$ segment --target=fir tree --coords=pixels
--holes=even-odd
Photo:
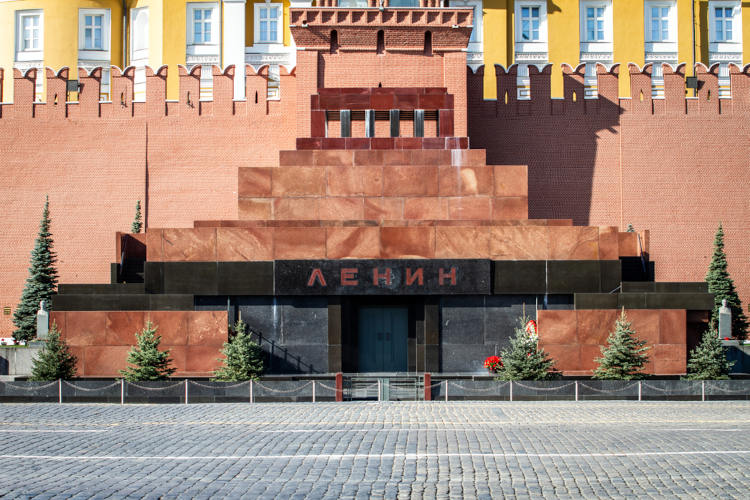
[[[139,199],[136,204],[136,208],[135,217],[133,222],[131,226],[131,232],[134,234],[140,233],[143,225],[142,223],[141,206]]]
[[[49,310],[50,299],[55,293],[58,275],[55,265],[57,258],[53,248],[53,240],[50,232],[49,201],[47,197],[39,227],[39,231],[32,251],[28,277],[19,304],[14,312],[13,323],[17,328],[13,335],[16,340],[28,341],[36,337],[36,314],[43,299],[46,303]]]
[[[614,331],[609,334],[607,341],[607,347],[601,347],[602,357],[594,359],[599,365],[594,371],[593,378],[598,379],[629,380],[643,378],[642,368],[648,360],[646,341],[641,340],[636,337],[636,333],[627,319],[624,307],[620,316],[616,321]]]
[[[129,366],[124,370],[119,370],[125,379],[132,382],[139,381],[166,380],[176,369],[169,366],[171,362],[169,355],[169,351],[161,351],[158,349],[162,337],[156,334],[157,328],[149,320],[143,329],[140,333],[136,333],[137,346],[132,347],[127,356],[127,363],[134,366]]]
[[[252,332],[248,331],[246,324],[240,319],[235,326],[235,334],[229,341],[225,343],[221,352],[225,357],[222,361],[223,365],[215,371],[214,376],[216,381],[240,381],[256,379],[262,374],[264,366],[263,360],[264,355],[260,346],[252,340]]]
[[[526,333],[525,326],[528,322],[528,318],[523,316],[519,320],[520,324],[515,330],[515,336],[510,339],[510,347],[501,352],[502,365],[497,372],[499,380],[546,380],[556,377],[557,373],[553,368],[555,361],[549,358],[546,352],[538,347],[538,336]]]
[[[711,262],[706,277],[709,292],[714,294],[715,304],[712,314],[711,323],[718,329],[718,315],[723,299],[727,301],[727,305],[730,309],[732,314],[732,335],[738,339],[745,339],[747,334],[748,321],[742,309],[742,305],[737,293],[734,282],[728,273],[726,255],[724,251],[724,233],[721,223],[716,233],[714,243],[714,250]]]
[[[60,333],[55,322],[52,322],[45,345],[33,360],[31,381],[42,381],[62,379],[70,379],[74,377],[76,373],[77,358],[70,353],[67,343],[60,337]]]
[[[722,344],[718,336],[718,332],[713,328],[709,328],[704,334],[701,342],[695,349],[691,351],[687,367],[688,371],[687,379],[694,380],[711,380],[728,379],[731,369],[735,362],[727,360],[726,353],[726,349]]]

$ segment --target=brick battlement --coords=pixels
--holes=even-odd
[[[80,89],[77,101],[67,101],[67,82],[71,71],[66,67],[56,72],[49,67],[45,69],[47,85],[46,102],[35,102],[35,84],[38,69],[32,68],[23,73],[17,69],[13,69],[14,87],[14,103],[3,103],[0,93],[0,119],[25,118],[48,119],[58,118],[81,119],[104,118],[122,119],[129,118],[157,118],[169,116],[193,117],[197,116],[218,117],[245,116],[260,112],[270,115],[280,104],[280,100],[268,99],[268,66],[263,66],[256,72],[252,66],[245,65],[247,100],[233,100],[233,82],[236,69],[232,64],[224,69],[213,65],[213,100],[200,100],[200,81],[201,65],[188,69],[179,65],[179,100],[166,100],[167,67],[163,66],[155,70],[146,65],[146,96],[144,101],[134,101],[134,86],[135,68],[131,66],[122,70],[116,66],[111,66],[111,101],[99,101],[102,68],[95,68],[89,72],[83,68],[78,68]],[[285,67],[280,66],[280,99],[296,99],[295,70],[287,71]],[[4,71],[0,67],[0,92],[3,86]]]
[[[627,66],[630,77],[630,98],[618,97],[620,65],[615,63],[609,70],[603,65],[597,64],[597,85],[593,87],[584,83],[585,65],[574,67],[562,63],[564,98],[551,98],[551,63],[540,69],[533,65],[529,65],[530,100],[518,99],[518,65],[512,65],[506,69],[500,65],[495,65],[497,100],[484,100],[484,66],[474,72],[467,68],[469,115],[487,117],[509,115],[558,115],[579,113],[616,115],[629,113],[634,114],[673,115],[682,114],[693,115],[750,113],[750,65],[742,67],[729,63],[729,77],[719,79],[719,64],[708,67],[700,63],[695,65],[695,72],[698,82],[697,96],[692,97],[693,89],[686,89],[687,65],[683,63],[675,67],[663,63],[663,97],[652,97],[652,79],[653,63],[648,63],[642,68],[632,63]],[[592,93],[595,98],[585,98],[586,93]]]

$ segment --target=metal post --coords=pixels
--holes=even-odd
[[[638,381],[638,401],[641,401],[642,399],[642,385],[641,381]]]
[[[185,404],[188,404],[188,379],[185,379]]]
[[[445,402],[448,402],[449,399],[448,394],[448,380],[444,380],[445,388]]]
[[[312,383],[312,401],[313,403],[316,402],[316,387],[315,380],[313,380]]]
[[[513,382],[512,379],[509,383],[510,391],[510,400],[512,403],[513,399]]]
[[[59,404],[62,404],[62,380],[60,379],[58,379],[58,386],[59,400]]]
[[[701,381],[702,387],[702,401],[705,401],[705,381],[703,380]]]
[[[378,379],[378,400],[380,403],[382,395],[381,379]]]
[[[578,401],[579,399],[579,391],[578,382],[576,379],[575,384],[575,401]]]
[[[121,405],[124,405],[124,379],[121,379]]]
[[[249,397],[250,395],[250,403],[251,403],[255,402],[253,400],[253,381],[251,378],[250,383],[250,391]]]

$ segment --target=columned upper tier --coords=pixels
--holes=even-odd
[[[326,8],[290,8],[290,29],[298,48],[329,51],[345,50],[402,51],[420,51],[453,52],[467,49],[473,26],[473,8],[443,8],[437,9],[415,8]]]

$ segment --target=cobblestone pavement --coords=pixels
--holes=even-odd
[[[278,498],[500,498],[505,496],[573,498],[624,497],[681,498],[749,498],[747,472],[750,465],[750,402],[623,402],[334,403],[182,405],[0,404],[0,494],[9,497],[98,497],[198,498],[219,497]]]

